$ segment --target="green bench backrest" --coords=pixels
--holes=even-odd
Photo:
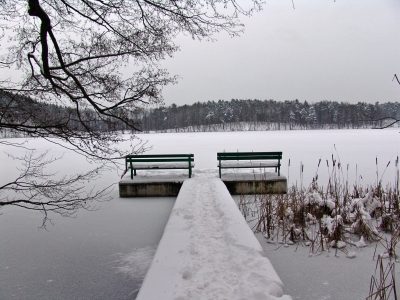
[[[220,160],[252,160],[273,159],[282,159],[282,152],[220,152],[222,153],[217,153],[217,159]]]
[[[192,173],[193,164],[190,162],[194,162],[194,154],[150,154],[146,155],[127,155],[125,158],[126,170],[128,170],[128,164],[130,165],[131,171],[131,179],[133,179],[133,176],[136,176],[136,168],[133,167],[132,163],[135,162],[188,162],[187,167],[189,170],[189,178],[191,177]]]
[[[194,157],[194,154],[150,154],[146,155],[127,155],[126,158],[137,158],[135,157],[142,158],[155,158],[172,157]]]
[[[194,161],[194,154],[164,154],[160,155],[128,155],[124,158],[126,158],[126,162],[183,162]]]

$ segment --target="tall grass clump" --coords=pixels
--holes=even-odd
[[[357,178],[354,184],[349,183],[348,175],[349,165],[343,166],[339,160],[332,155],[331,159],[324,162],[319,159],[317,170],[310,184],[306,186],[300,180],[300,187],[296,184],[289,187],[286,194],[277,195],[271,194],[241,195],[239,201],[239,207],[246,219],[251,222],[255,232],[262,232],[269,243],[273,242],[287,244],[301,243],[310,246],[310,252],[313,254],[333,248],[346,252],[345,248],[349,244],[360,247],[372,242],[379,242],[386,245],[389,256],[394,257],[396,246],[399,240],[400,230],[399,183],[399,162],[397,157],[394,164],[396,171],[394,184],[382,185],[382,175],[374,184],[362,185]],[[329,175],[327,184],[323,186],[318,185],[318,171],[322,163],[326,163]],[[300,169],[301,175],[304,168],[302,163]],[[387,233],[390,238],[389,240],[383,233]],[[385,171],[389,167],[390,161],[386,166]]]
[[[381,295],[388,295],[395,291],[395,281],[390,279],[395,274],[393,261],[397,259],[397,251],[400,239],[399,173],[399,157],[393,163],[395,171],[394,183],[383,185],[381,180],[391,164],[390,160],[386,165],[383,174],[379,177],[378,168],[378,159],[376,159],[376,182],[366,185],[361,184],[361,175],[356,174],[357,178],[354,183],[350,183],[348,178],[349,164],[343,166],[340,160],[332,155],[330,160],[323,161],[319,160],[317,170],[309,186],[304,185],[302,173],[304,169],[303,163],[300,167],[300,185],[295,184],[288,188],[287,193],[279,195],[267,194],[240,196],[239,207],[255,232],[261,232],[269,243],[286,246],[293,245],[309,247],[309,255],[317,255],[327,251],[333,251],[336,257],[340,251],[348,257],[355,257],[354,252],[348,252],[348,244],[359,248],[364,247],[372,243],[382,244],[385,252],[378,255],[377,268],[378,274],[372,277],[370,295],[368,299],[387,299]],[[327,183],[323,186],[318,184],[318,171],[321,165],[325,163],[329,174]],[[388,259],[387,268],[383,267],[382,259]]]

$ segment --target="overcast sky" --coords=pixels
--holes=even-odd
[[[263,11],[256,13],[250,18],[241,18],[245,26],[245,32],[239,37],[231,38],[226,34],[218,34],[216,42],[194,41],[187,37],[179,37],[176,42],[181,46],[181,51],[176,53],[174,57],[161,64],[173,74],[182,76],[178,84],[164,88],[165,104],[191,104],[198,101],[241,99],[272,99],[280,101],[297,99],[304,101],[315,102],[325,100],[354,103],[361,101],[370,103],[400,101],[400,85],[392,81],[394,73],[400,76],[400,0],[331,0],[294,0],[295,10],[291,0],[266,0]]]

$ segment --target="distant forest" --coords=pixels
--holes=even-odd
[[[389,123],[388,118],[400,119],[400,103],[395,102],[368,104],[362,101],[356,104],[342,103],[330,101],[322,101],[310,104],[306,101],[290,100],[281,102],[273,100],[241,100],[233,99],[229,101],[210,101],[202,103],[198,102],[192,105],[178,106],[174,104],[167,107],[152,108],[144,110],[141,119],[142,131],[178,132],[185,131],[231,131],[254,130],[282,130],[305,129],[331,129],[383,127]]]
[[[86,124],[97,131],[104,132],[124,131],[129,129],[123,122],[116,122],[112,121],[107,117],[101,116],[92,109],[82,110],[78,117],[76,110],[71,107],[41,102],[28,97],[21,97],[0,90],[0,137],[8,137],[37,136],[37,125],[45,126],[49,120],[53,124],[60,124],[60,131],[63,125],[69,130],[83,133],[87,130],[83,124]],[[132,114],[131,119],[140,121],[143,114],[142,110],[138,110],[136,114]]]
[[[130,114],[140,132],[193,132],[226,131],[273,130],[324,129],[365,128],[383,127],[390,122],[384,118],[400,119],[400,103],[394,102],[369,104],[362,102],[355,104],[322,101],[310,104],[306,101],[290,100],[281,102],[273,100],[240,100],[234,99],[230,101],[218,101],[198,102],[191,105],[178,106],[174,104],[155,108],[139,108]],[[55,119],[61,122],[67,122],[72,130],[86,131],[77,120],[78,116],[72,108],[57,105],[47,104],[27,98],[12,101],[13,97],[10,93],[0,91],[0,137],[17,137],[22,135],[14,124],[35,124],[38,120]],[[89,123],[100,131],[124,131],[129,130],[124,123],[109,123],[107,119],[101,117],[89,109],[78,117]],[[35,107],[35,115],[29,114],[24,109],[28,106]],[[31,135],[35,136],[35,130],[33,126]],[[399,122],[395,126],[400,126]]]

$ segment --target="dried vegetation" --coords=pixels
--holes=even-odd
[[[239,208],[255,232],[262,232],[268,243],[289,247],[289,245],[309,247],[309,255],[318,255],[325,251],[334,251],[335,256],[340,251],[350,258],[355,257],[355,253],[348,250],[349,246],[364,247],[372,243],[383,245],[385,251],[377,256],[376,274],[371,278],[370,291],[368,299],[397,299],[394,275],[395,262],[398,256],[398,249],[400,238],[399,176],[399,158],[395,158],[395,179],[393,184],[382,185],[382,177],[377,174],[376,183],[366,186],[362,186],[357,179],[354,184],[350,184],[347,175],[349,166],[343,167],[340,162],[332,156],[331,161],[326,161],[329,172],[328,182],[325,187],[318,185],[318,170],[309,186],[303,187],[302,176],[300,186],[294,185],[289,188],[286,194],[280,195],[263,194],[257,195],[241,195],[239,201]],[[389,168],[390,162],[386,166],[385,171]],[[375,165],[378,171],[378,160]],[[318,169],[321,164],[321,159],[318,164]]]

